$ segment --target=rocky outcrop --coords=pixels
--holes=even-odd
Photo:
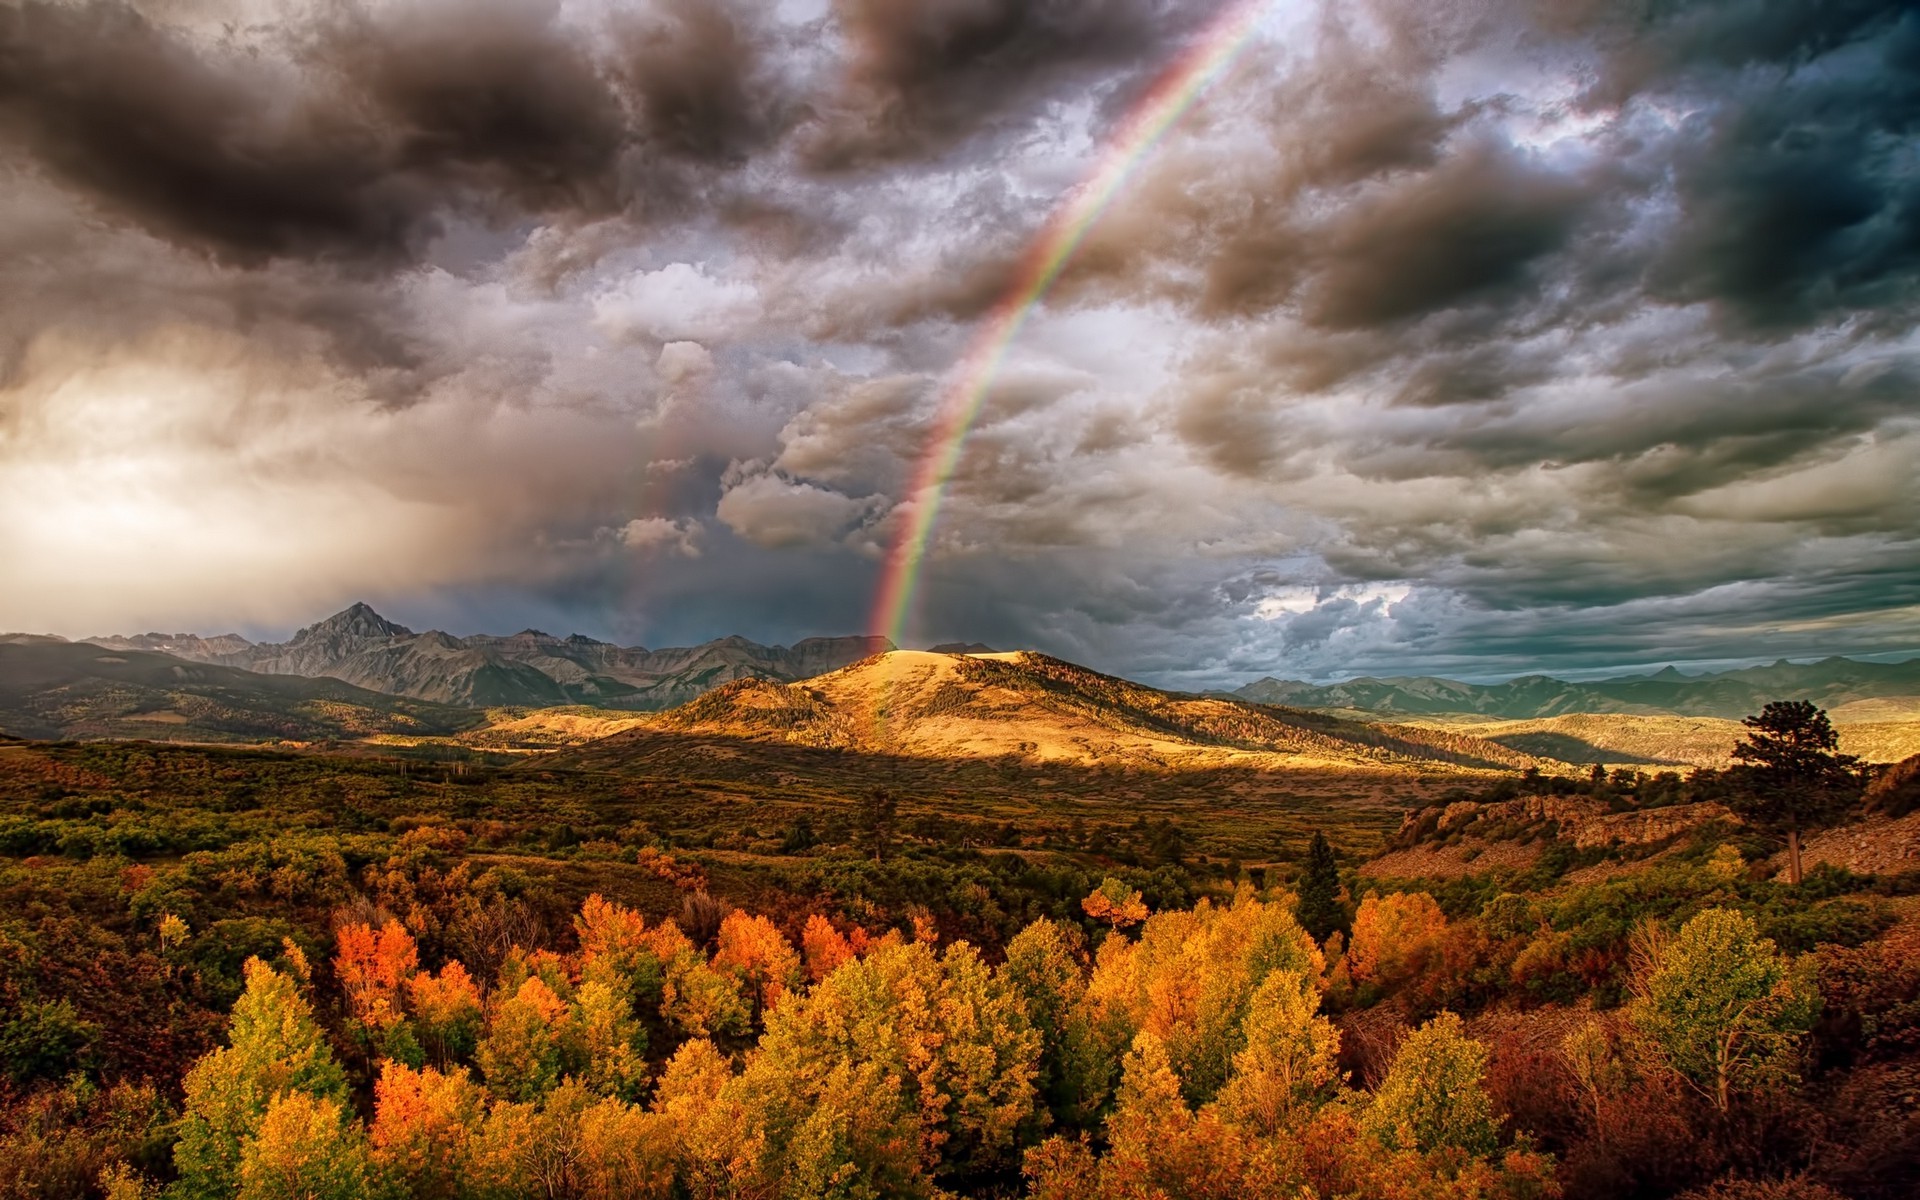
[[[1438,835],[1503,825],[1536,826],[1555,824],[1559,835],[1579,849],[1648,845],[1667,840],[1714,821],[1739,822],[1739,818],[1722,804],[1710,802],[1614,812],[1605,803],[1586,797],[1528,796],[1495,803],[1457,802],[1440,809],[1433,831]],[[1409,814],[1402,823],[1403,838],[1421,827],[1433,809]]]
[[[1819,864],[1828,864],[1862,874],[1896,875],[1920,870],[1920,811],[1897,818],[1878,817],[1820,832],[1808,838],[1803,848],[1803,870]]]

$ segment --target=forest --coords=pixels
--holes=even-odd
[[[1920,1170],[1920,872],[1862,875],[1818,864],[1793,883],[1779,856],[1803,829],[1910,811],[1920,769],[1755,761],[1728,773],[1469,776],[1386,838],[1322,810],[1327,837],[1256,827],[1239,846],[1224,829],[1109,808],[1015,821],[947,813],[925,795],[723,796],[694,784],[389,758],[106,743],[0,745],[0,1196],[13,1197],[1014,1197],[1672,1197],[1700,1200],[1896,1200]],[[1624,813],[1727,800],[1730,813],[1653,844],[1579,848],[1551,823],[1478,830],[1540,850],[1527,864],[1434,878],[1393,878],[1369,867],[1372,850],[1458,838],[1458,818],[1524,795],[1573,797]],[[1767,772],[1797,771],[1800,801],[1766,792]]]

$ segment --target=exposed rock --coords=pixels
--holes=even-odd
[[[1496,803],[1456,802],[1441,810],[1437,828],[1440,833],[1457,831],[1475,822],[1534,824],[1558,823],[1560,835],[1581,849],[1611,845],[1643,845],[1663,841],[1704,824],[1719,820],[1738,822],[1739,818],[1721,804],[1711,802],[1615,812],[1602,802],[1585,797],[1529,796]],[[1403,820],[1402,833],[1421,823],[1424,812],[1413,812]]]
[[[1802,849],[1803,870],[1824,863],[1862,874],[1897,874],[1920,870],[1920,811],[1897,818],[1876,817],[1817,833],[1805,840]]]

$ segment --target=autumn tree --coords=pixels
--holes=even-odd
[[[751,1000],[755,1019],[778,1003],[785,994],[800,984],[802,977],[800,957],[770,920],[735,909],[721,924],[712,966],[739,979]]]
[[[1316,831],[1309,846],[1306,862],[1299,881],[1295,915],[1302,927],[1323,945],[1334,932],[1347,930],[1348,915],[1340,898],[1341,886],[1337,860],[1330,844],[1323,833]]]
[[[1162,1200],[1294,1200],[1307,1192],[1294,1159],[1296,1147],[1279,1139],[1257,1137],[1224,1119],[1215,1106],[1191,1109],[1164,1047],[1152,1033],[1142,1032],[1124,1059],[1117,1106],[1108,1123],[1108,1152],[1096,1160],[1085,1145],[1054,1137],[1029,1154],[1025,1165],[1035,1200]]]
[[[176,1188],[182,1200],[226,1200],[238,1191],[245,1144],[259,1131],[274,1101],[293,1093],[338,1106],[347,1100],[346,1080],[313,1017],[312,1010],[291,979],[254,957],[244,964],[245,990],[234,1006],[227,1044],[200,1059],[185,1079],[185,1109],[173,1155],[179,1178]],[[296,1121],[319,1120],[308,1110],[289,1110],[286,1133],[297,1133]]]
[[[1490,1155],[1498,1143],[1498,1119],[1483,1084],[1488,1055],[1483,1045],[1465,1036],[1459,1016],[1445,1011],[1411,1033],[1402,1042],[1364,1117],[1363,1127],[1390,1149],[1430,1153],[1447,1148],[1473,1156]]]
[[[356,1121],[350,1121],[343,1100],[294,1090],[280,1093],[269,1106],[256,1132],[243,1143],[239,1164],[236,1200],[364,1200],[372,1194],[374,1180],[365,1136]]]
[[[416,1069],[388,1060],[376,1081],[374,1116],[369,1132],[374,1164],[420,1200],[451,1200],[462,1194],[474,1138],[485,1115],[485,1094],[462,1067],[444,1073],[430,1068]]]
[[[388,920],[378,931],[363,922],[342,927],[336,935],[335,969],[347,999],[352,1018],[373,1029],[383,1029],[403,1019],[402,988],[418,968],[418,952],[413,938],[397,920]]]
[[[1663,943],[1635,982],[1635,998],[1628,1010],[1634,1025],[1656,1046],[1671,1069],[1724,1113],[1735,1090],[1794,1078],[1799,1044],[1817,1016],[1820,1003],[1810,959],[1788,962],[1745,914],[1725,909],[1707,909],[1687,922],[1675,936]]]
[[[574,922],[579,939],[582,981],[601,981],[625,995],[638,1014],[658,1007],[664,980],[664,970],[657,952],[657,940],[638,911],[607,901],[597,893],[588,896]]]
[[[1230,1074],[1234,1057],[1244,1044],[1242,1024],[1254,991],[1273,970],[1292,970],[1317,982],[1325,968],[1320,951],[1285,906],[1258,900],[1250,888],[1241,888],[1230,907],[1204,900],[1188,911],[1168,910],[1146,920],[1136,942],[1111,937],[1101,946],[1087,990],[1088,1010],[1111,1056],[1117,1058],[1141,1031],[1150,1032],[1162,1043],[1190,1103],[1211,1101]]]
[[[768,1174],[810,1181],[824,1188],[831,1180],[858,1177],[881,1195],[930,1195],[936,1175],[964,1179],[1008,1164],[1017,1134],[1032,1113],[1039,1044],[1013,986],[990,971],[975,950],[961,942],[938,954],[923,942],[889,946],[840,967],[805,996],[770,1012],[765,1036],[728,1093],[746,1108],[770,1155]]]
[[[635,1019],[627,996],[603,981],[593,980],[583,983],[576,992],[566,1026],[564,1062],[589,1090],[599,1095],[626,1100],[636,1100],[644,1090],[647,1072],[643,1055],[647,1040],[646,1034]]]
[[[574,1190],[583,1200],[666,1200],[674,1194],[676,1137],[672,1119],[614,1098],[603,1098],[578,1110],[570,1130],[576,1144]]]
[[[736,1094],[729,1094],[734,1072],[726,1059],[706,1039],[694,1039],[684,1043],[663,1068],[651,1107],[660,1114],[675,1132],[676,1178],[689,1196],[702,1198],[754,1196],[762,1165],[771,1160],[764,1134]]]
[[[1233,1075],[1220,1096],[1221,1107],[1237,1119],[1264,1134],[1276,1133],[1327,1097],[1338,1079],[1339,1033],[1328,1019],[1318,1013],[1320,994],[1312,982],[1296,971],[1279,970],[1271,972],[1253,993],[1243,1027],[1245,1044],[1233,1058]]]
[[[1107,876],[1100,885],[1081,901],[1082,910],[1091,918],[1108,924],[1117,931],[1146,920],[1148,913],[1140,892],[1130,888],[1116,877]]]
[[[1355,983],[1388,986],[1405,981],[1420,973],[1438,950],[1446,932],[1447,920],[1433,897],[1424,892],[1400,892],[1381,897],[1369,891],[1355,914],[1345,962]]]
[[[839,932],[827,918],[818,914],[809,915],[802,931],[802,953],[808,980],[817,983],[843,963],[854,957],[854,950],[847,937]]]
[[[497,1005],[477,1052],[477,1063],[491,1090],[510,1100],[529,1101],[541,1097],[558,1085],[566,1067],[565,1052],[572,1033],[570,1007],[541,976],[532,975]]]
[[[738,980],[713,968],[708,959],[685,934],[669,922],[649,929],[646,943],[661,966],[662,976],[658,1013],[671,1028],[688,1037],[740,1036],[748,1032],[751,1013],[742,997]]]
[[[1787,840],[1789,881],[1797,885],[1802,879],[1800,836],[1803,830],[1821,823],[1860,795],[1860,784],[1853,771],[1857,758],[1838,753],[1838,737],[1825,712],[1806,700],[1767,702],[1760,714],[1742,718],[1749,734],[1732,750],[1743,786],[1732,800],[1733,806],[1752,821],[1784,831]]]
[[[462,963],[455,959],[445,964],[437,974],[419,972],[408,982],[407,991],[420,1038],[436,1063],[443,1067],[472,1053],[476,1047],[484,1015],[483,1004],[479,989]]]

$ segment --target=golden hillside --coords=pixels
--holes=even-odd
[[[968,655],[896,650],[794,685],[742,679],[676,709],[647,719],[646,730],[923,758],[1014,758],[1039,762],[1205,769],[1228,766],[1291,770],[1342,767],[1434,769],[1515,769],[1535,763],[1531,756],[1457,732],[1370,724],[1238,700],[1169,694],[1031,652]],[[590,759],[621,752],[621,734],[579,752]]]
[[[1727,768],[1731,763],[1731,750],[1747,733],[1739,721],[1718,718],[1603,713],[1520,720],[1428,719],[1416,722],[1420,727],[1469,734],[1523,753],[1576,765],[1603,763],[1610,766]],[[1903,700],[1868,700],[1840,706],[1830,714],[1840,738],[1841,750],[1870,762],[1894,762],[1920,752],[1920,707]]]

